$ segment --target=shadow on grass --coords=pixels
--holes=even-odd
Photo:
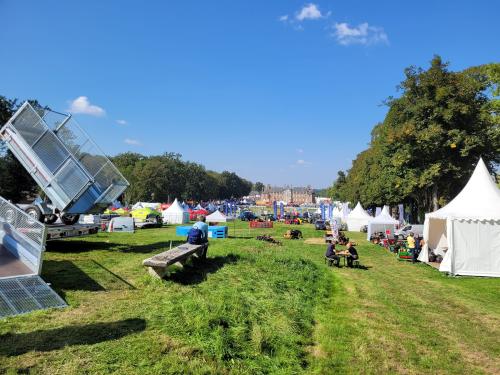
[[[225,256],[208,257],[203,260],[197,260],[192,264],[185,265],[182,269],[172,273],[168,276],[168,280],[176,282],[183,285],[189,285],[198,284],[206,280],[208,275],[216,272],[228,264],[235,264],[240,258],[240,256],[233,254],[229,254]]]
[[[185,243],[185,240],[162,241],[145,245],[132,245],[125,243],[119,243],[100,241],[84,241],[86,240],[68,241],[61,240],[59,241],[52,241],[47,244],[47,251],[61,253],[79,253],[99,250],[116,251],[126,253],[149,253],[161,250],[165,251],[170,249],[170,246],[175,247]]]
[[[23,354],[31,351],[46,352],[63,348],[67,346],[78,345],[90,345],[111,340],[115,340],[134,333],[144,331],[146,327],[145,319],[133,318],[114,322],[102,323],[96,323],[85,325],[75,325],[49,330],[42,330],[26,333],[8,333],[0,336],[0,354],[7,356],[14,356]]]
[[[99,263],[91,259],[86,260],[73,261],[65,260],[48,260],[44,262],[43,276],[51,285],[64,299],[66,290],[94,291],[95,292],[109,290],[137,289],[134,286],[121,277]]]
[[[58,261],[50,260],[46,260],[44,263],[44,267],[42,276],[57,290],[71,290],[94,291],[103,291],[106,289],[97,282],[79,267],[71,261],[65,260]]]

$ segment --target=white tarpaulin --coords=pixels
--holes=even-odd
[[[346,221],[349,231],[359,231],[364,225],[368,225],[368,223],[373,217],[368,214],[362,207],[359,201],[356,206],[349,214]]]
[[[440,271],[461,275],[489,276],[500,277],[500,191],[490,175],[482,159],[480,159],[469,181],[463,189],[449,204],[434,212],[426,214],[424,226],[424,239],[426,244],[419,257],[420,261],[428,262],[429,250],[440,251],[447,247],[443,261],[440,266]],[[445,235],[447,246],[443,244],[443,234]]]
[[[189,222],[189,212],[185,211],[178,201],[179,200],[175,199],[171,206],[162,212],[163,222],[169,224],[181,224]]]
[[[378,232],[383,232],[385,233],[388,229],[393,235],[396,227],[399,223],[399,221],[391,217],[388,206],[384,206],[380,213],[376,217],[371,219],[368,224],[367,237],[369,241],[372,234]]]

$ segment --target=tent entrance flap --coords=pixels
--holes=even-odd
[[[53,308],[63,308],[67,306],[64,300],[43,281],[40,277],[36,276],[18,277],[6,278],[0,280],[0,318],[18,315],[38,310]]]

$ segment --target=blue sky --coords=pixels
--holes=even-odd
[[[411,64],[426,67],[434,53],[449,61],[453,70],[500,60],[498,18],[500,3],[495,1],[313,1],[189,1],[175,2],[87,1],[73,2],[0,0],[1,31],[0,94],[12,98],[35,98],[56,110],[75,112],[76,118],[108,155],[129,151],[153,155],[167,151],[182,153],[184,159],[199,162],[214,170],[231,170],[251,180],[274,184],[329,186],[339,169],[349,168],[357,153],[366,148],[372,126],[383,119],[387,109],[380,104],[388,96],[397,95],[396,86],[403,78],[403,69]]]

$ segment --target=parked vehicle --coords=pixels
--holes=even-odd
[[[276,220],[273,214],[262,214],[261,217],[262,220],[267,221],[274,221]]]
[[[239,218],[243,221],[251,221],[257,219],[257,217],[253,212],[249,211],[244,211],[240,213]]]
[[[399,229],[395,231],[395,236],[401,238],[406,238],[409,234],[411,232],[416,236],[422,237],[423,233],[424,225],[420,224],[408,224]]]
[[[315,225],[315,229],[318,230],[326,230],[326,225],[325,221],[321,220],[316,220]]]
[[[162,226],[162,214],[159,212],[150,208],[146,207],[147,208],[141,208],[131,211],[131,215],[135,220],[136,224],[144,224],[148,223],[154,226]]]

